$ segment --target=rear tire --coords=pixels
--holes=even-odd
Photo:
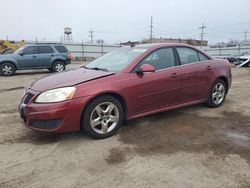
[[[53,63],[52,70],[54,72],[61,72],[65,70],[65,66],[64,62],[60,61],[56,61]]]
[[[123,123],[124,114],[122,105],[117,99],[113,97],[108,95],[104,95],[97,98],[90,102],[87,106],[85,110],[82,118],[81,125],[82,130],[88,134],[90,136],[97,139],[101,139],[109,137],[115,134]]]
[[[0,71],[1,75],[6,76],[11,76],[15,75],[16,70],[15,66],[11,63],[4,63],[0,65]]]
[[[226,97],[227,92],[227,88],[225,82],[222,80],[220,79],[218,80],[214,83],[212,88],[210,92],[208,100],[207,105],[212,108],[220,107],[224,102]]]

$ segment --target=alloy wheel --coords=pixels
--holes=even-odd
[[[119,111],[117,107],[114,103],[110,102],[104,102],[102,103],[97,105],[93,110],[90,117],[90,123],[91,127],[96,133],[101,134],[106,134],[113,130],[116,126],[118,124],[120,115],[119,116]]]
[[[13,74],[13,68],[9,65],[4,65],[2,68],[2,73],[5,75],[9,75]]]
[[[56,72],[62,72],[64,70],[64,66],[61,64],[59,63],[55,65],[55,68]]]
[[[215,104],[218,105],[222,103],[224,99],[225,95],[225,86],[221,83],[219,82],[214,86],[212,94],[212,99]]]

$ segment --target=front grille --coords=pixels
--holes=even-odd
[[[46,130],[58,128],[61,124],[63,121],[63,119],[55,119],[51,120],[33,120],[31,126],[35,128],[44,129],[48,129]]]
[[[24,104],[28,104],[33,97],[34,95],[30,93],[26,93],[24,97],[23,98],[22,103]]]

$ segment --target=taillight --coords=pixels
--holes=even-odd
[[[67,56],[70,60],[72,57],[70,53],[68,53]]]

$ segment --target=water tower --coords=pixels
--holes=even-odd
[[[72,33],[72,29],[68,27],[65,27],[64,30],[64,41],[67,42],[73,42]]]

